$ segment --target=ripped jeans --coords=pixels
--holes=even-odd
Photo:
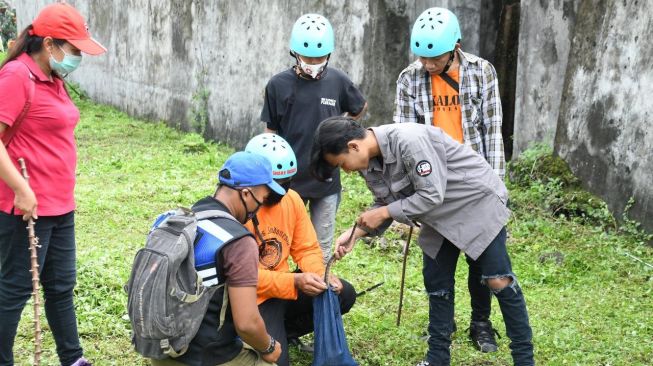
[[[474,266],[481,274],[485,285],[488,279],[509,277],[513,280],[507,287],[497,290],[492,290],[498,301],[503,317],[507,334],[511,341],[510,346],[514,365],[521,366],[527,366],[534,365],[532,337],[532,331],[529,323],[525,300],[523,294],[516,277],[512,270],[510,259],[505,245],[506,239],[506,231],[504,227],[476,261],[466,256],[471,271]],[[445,239],[435,259],[423,253],[423,268],[424,284],[429,297],[429,323],[428,330],[430,337],[428,343],[429,347],[426,358],[431,365],[450,365],[450,355],[451,335],[453,331],[454,309],[454,289],[456,265],[461,250]]]

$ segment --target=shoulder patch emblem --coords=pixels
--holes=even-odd
[[[431,174],[432,170],[432,166],[431,166],[430,162],[426,161],[427,160],[422,160],[416,164],[416,174],[422,177],[425,177]]]

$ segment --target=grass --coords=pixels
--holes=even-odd
[[[226,146],[205,142],[197,135],[177,132],[159,123],[147,123],[131,118],[113,108],[77,100],[83,117],[76,131],[79,149],[77,200],[78,284],[75,297],[80,333],[86,355],[98,365],[147,365],[131,348],[129,323],[126,317],[126,295],[122,288],[128,278],[133,255],[144,243],[148,227],[159,212],[178,205],[188,206],[213,191],[218,168],[233,150]],[[651,315],[653,288],[653,270],[629,258],[625,252],[653,263],[653,250],[633,236],[549,214],[537,201],[539,196],[530,189],[511,186],[514,214],[509,225],[509,249],[514,267],[526,295],[534,337],[537,363],[541,365],[650,365],[653,352],[653,322]],[[401,240],[399,232],[389,232],[383,242],[359,243],[352,254],[334,266],[334,271],[362,290],[384,280],[384,285],[361,298],[344,320],[350,348],[355,358],[364,366],[413,365],[422,358],[427,346],[423,340],[428,318],[428,304],[421,280],[421,253],[416,245],[411,246],[401,328],[395,326],[401,266]],[[466,335],[470,315],[469,296],[466,289],[466,263],[461,256],[458,268],[456,319],[458,326],[452,345],[452,365],[511,365],[507,338],[497,302],[493,300],[493,321],[501,335],[499,353],[482,354],[474,350]],[[371,196],[358,176],[345,175],[343,198],[338,217],[338,233],[351,225],[357,214],[371,202]],[[32,350],[31,307],[26,307],[14,349],[18,365],[29,365]],[[58,365],[51,336],[46,324],[44,365]],[[293,365],[310,365],[310,357],[292,351]]]

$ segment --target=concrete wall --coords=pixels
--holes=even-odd
[[[638,220],[649,230],[653,232],[653,180],[653,117],[651,99],[653,95],[653,49],[650,36],[653,31],[653,3],[648,1],[615,2],[610,0],[584,0],[579,8],[573,45],[563,91],[555,143],[557,153],[567,161],[576,175],[583,181],[589,190],[603,197],[619,217],[629,198],[634,196],[635,202],[629,216]]]
[[[521,22],[519,32],[519,50],[516,89],[514,127],[513,154],[516,156],[535,142],[543,142],[552,147],[555,133],[564,80],[579,0],[550,1],[530,0],[521,0]]]
[[[449,6],[461,17],[466,50],[478,52],[480,3],[476,1],[339,0],[307,1],[294,0],[278,1],[136,0],[95,1],[69,0],[87,17],[92,33],[110,50],[105,56],[85,58],[79,71],[71,75],[94,100],[116,106],[132,115],[154,120],[163,120],[172,125],[204,132],[206,137],[239,146],[263,128],[259,118],[265,84],[272,75],[289,67],[294,61],[288,54],[289,33],[293,23],[303,13],[314,12],[322,13],[330,19],[336,31],[336,50],[332,56],[332,64],[346,71],[367,97],[370,106],[367,123],[377,124],[391,121],[394,101],[395,81],[398,74],[411,60],[408,44],[412,23],[420,12],[430,6]],[[42,6],[53,1],[34,0],[18,3],[19,27],[28,24]]]

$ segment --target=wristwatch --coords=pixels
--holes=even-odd
[[[259,350],[259,353],[265,355],[270,354],[274,352],[276,347],[276,341],[271,335],[270,337],[270,342],[268,348],[264,350]]]

